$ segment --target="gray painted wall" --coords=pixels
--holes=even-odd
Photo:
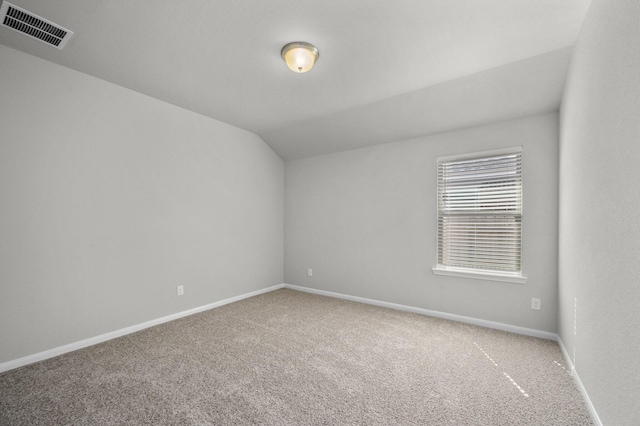
[[[558,204],[558,114],[552,113],[356,150],[292,161],[285,163],[285,283],[498,322],[555,333],[557,322],[557,226]],[[440,156],[502,148],[523,145],[524,220],[523,225],[523,272],[529,279],[525,285],[434,275],[430,269],[436,264],[436,160]],[[530,310],[531,297],[542,298],[542,311]],[[313,277],[307,277],[307,268],[313,268]]]
[[[571,357],[575,356],[575,368],[604,425],[640,425],[640,363],[637,358],[640,353],[640,201],[639,191],[640,171],[640,3],[636,0],[593,0],[577,43],[566,87],[561,114],[559,288],[560,299],[559,334]]]
[[[282,160],[256,135],[0,45],[0,117],[2,133],[0,142],[0,363],[283,282],[283,196],[284,168]],[[176,297],[176,285],[185,285],[185,296]]]

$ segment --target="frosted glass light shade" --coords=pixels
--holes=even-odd
[[[297,73],[303,73],[308,71],[313,67],[319,56],[319,53],[316,47],[306,42],[293,42],[286,45],[282,48],[281,55],[283,59],[291,70]]]

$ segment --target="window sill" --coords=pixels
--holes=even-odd
[[[526,283],[527,277],[519,274],[495,271],[474,270],[470,269],[447,267],[439,265],[439,266],[432,268],[433,273],[437,275],[443,275],[477,279],[522,284]]]

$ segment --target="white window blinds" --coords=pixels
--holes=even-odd
[[[459,268],[517,273],[521,273],[522,174],[521,161],[521,149],[505,153],[495,154],[480,154],[474,158],[438,159],[438,267]]]

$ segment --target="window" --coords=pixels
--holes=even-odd
[[[521,147],[511,149],[438,159],[438,264],[433,273],[523,283],[526,279],[521,272],[522,212],[522,162]]]

